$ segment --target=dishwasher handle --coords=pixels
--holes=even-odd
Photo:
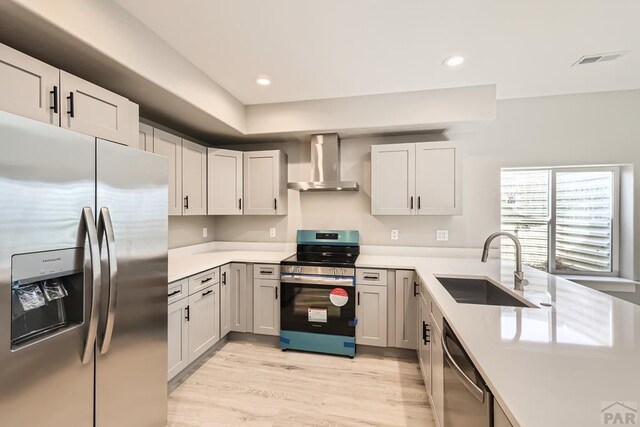
[[[474,397],[481,402],[484,403],[485,397],[484,391],[470,378],[466,374],[454,360],[446,343],[446,338],[449,334],[447,327],[444,327],[441,338],[441,342],[446,362],[449,364],[460,380],[463,384]]]

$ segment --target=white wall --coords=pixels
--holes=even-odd
[[[168,245],[169,249],[185,246],[193,245],[210,242],[214,240],[214,217],[208,216],[169,216],[168,227]],[[202,235],[202,228],[207,227],[208,237],[204,238]]]
[[[283,217],[216,217],[215,239],[221,241],[294,241],[297,228],[352,228],[360,230],[363,244],[468,247],[480,247],[487,236],[500,228],[499,206],[500,168],[506,167],[611,164],[631,164],[640,167],[640,90],[506,100],[498,101],[496,121],[476,133],[448,137],[460,141],[463,147],[464,177],[464,215],[448,217],[387,217],[370,215],[370,144],[442,139],[436,135],[417,135],[403,137],[342,139],[342,177],[346,180],[357,180],[361,186],[360,192],[305,193],[289,192],[289,216]],[[636,279],[640,274],[640,257],[632,254],[640,254],[640,176],[635,172],[634,215],[623,235],[625,251],[622,255],[627,275],[631,275],[635,263]],[[240,145],[234,147],[243,150],[280,148],[289,154],[289,181],[308,180],[309,148],[307,143],[290,142],[279,144]],[[449,229],[449,242],[435,242],[435,229]],[[400,240],[390,240],[390,228],[399,228]],[[277,227],[277,238],[269,238],[269,227]],[[628,244],[631,236],[635,238],[635,245]]]

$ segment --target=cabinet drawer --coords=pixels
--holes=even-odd
[[[275,264],[255,264],[254,267],[254,278],[259,279],[278,279],[279,281],[280,275],[280,266]]]
[[[365,285],[374,285],[387,286],[387,270],[381,269],[356,269],[356,284]]]
[[[190,277],[188,278],[189,296],[205,288],[213,285],[219,282],[219,268],[215,268],[204,272]]]
[[[181,299],[187,295],[188,285],[188,279],[182,279],[182,280],[175,282],[170,283],[168,287],[168,304],[170,304]]]

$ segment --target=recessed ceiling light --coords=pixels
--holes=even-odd
[[[456,67],[460,65],[464,62],[464,57],[459,55],[455,55],[450,57],[449,57],[444,60],[443,65],[444,65],[448,67]]]
[[[259,85],[263,86],[267,86],[271,84],[271,79],[265,76],[260,76],[256,79],[256,83]]]

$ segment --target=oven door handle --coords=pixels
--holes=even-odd
[[[299,275],[295,275],[281,274],[281,283],[302,284],[324,285],[329,286],[341,286],[350,287],[354,286],[354,278],[342,278],[330,277]]]

